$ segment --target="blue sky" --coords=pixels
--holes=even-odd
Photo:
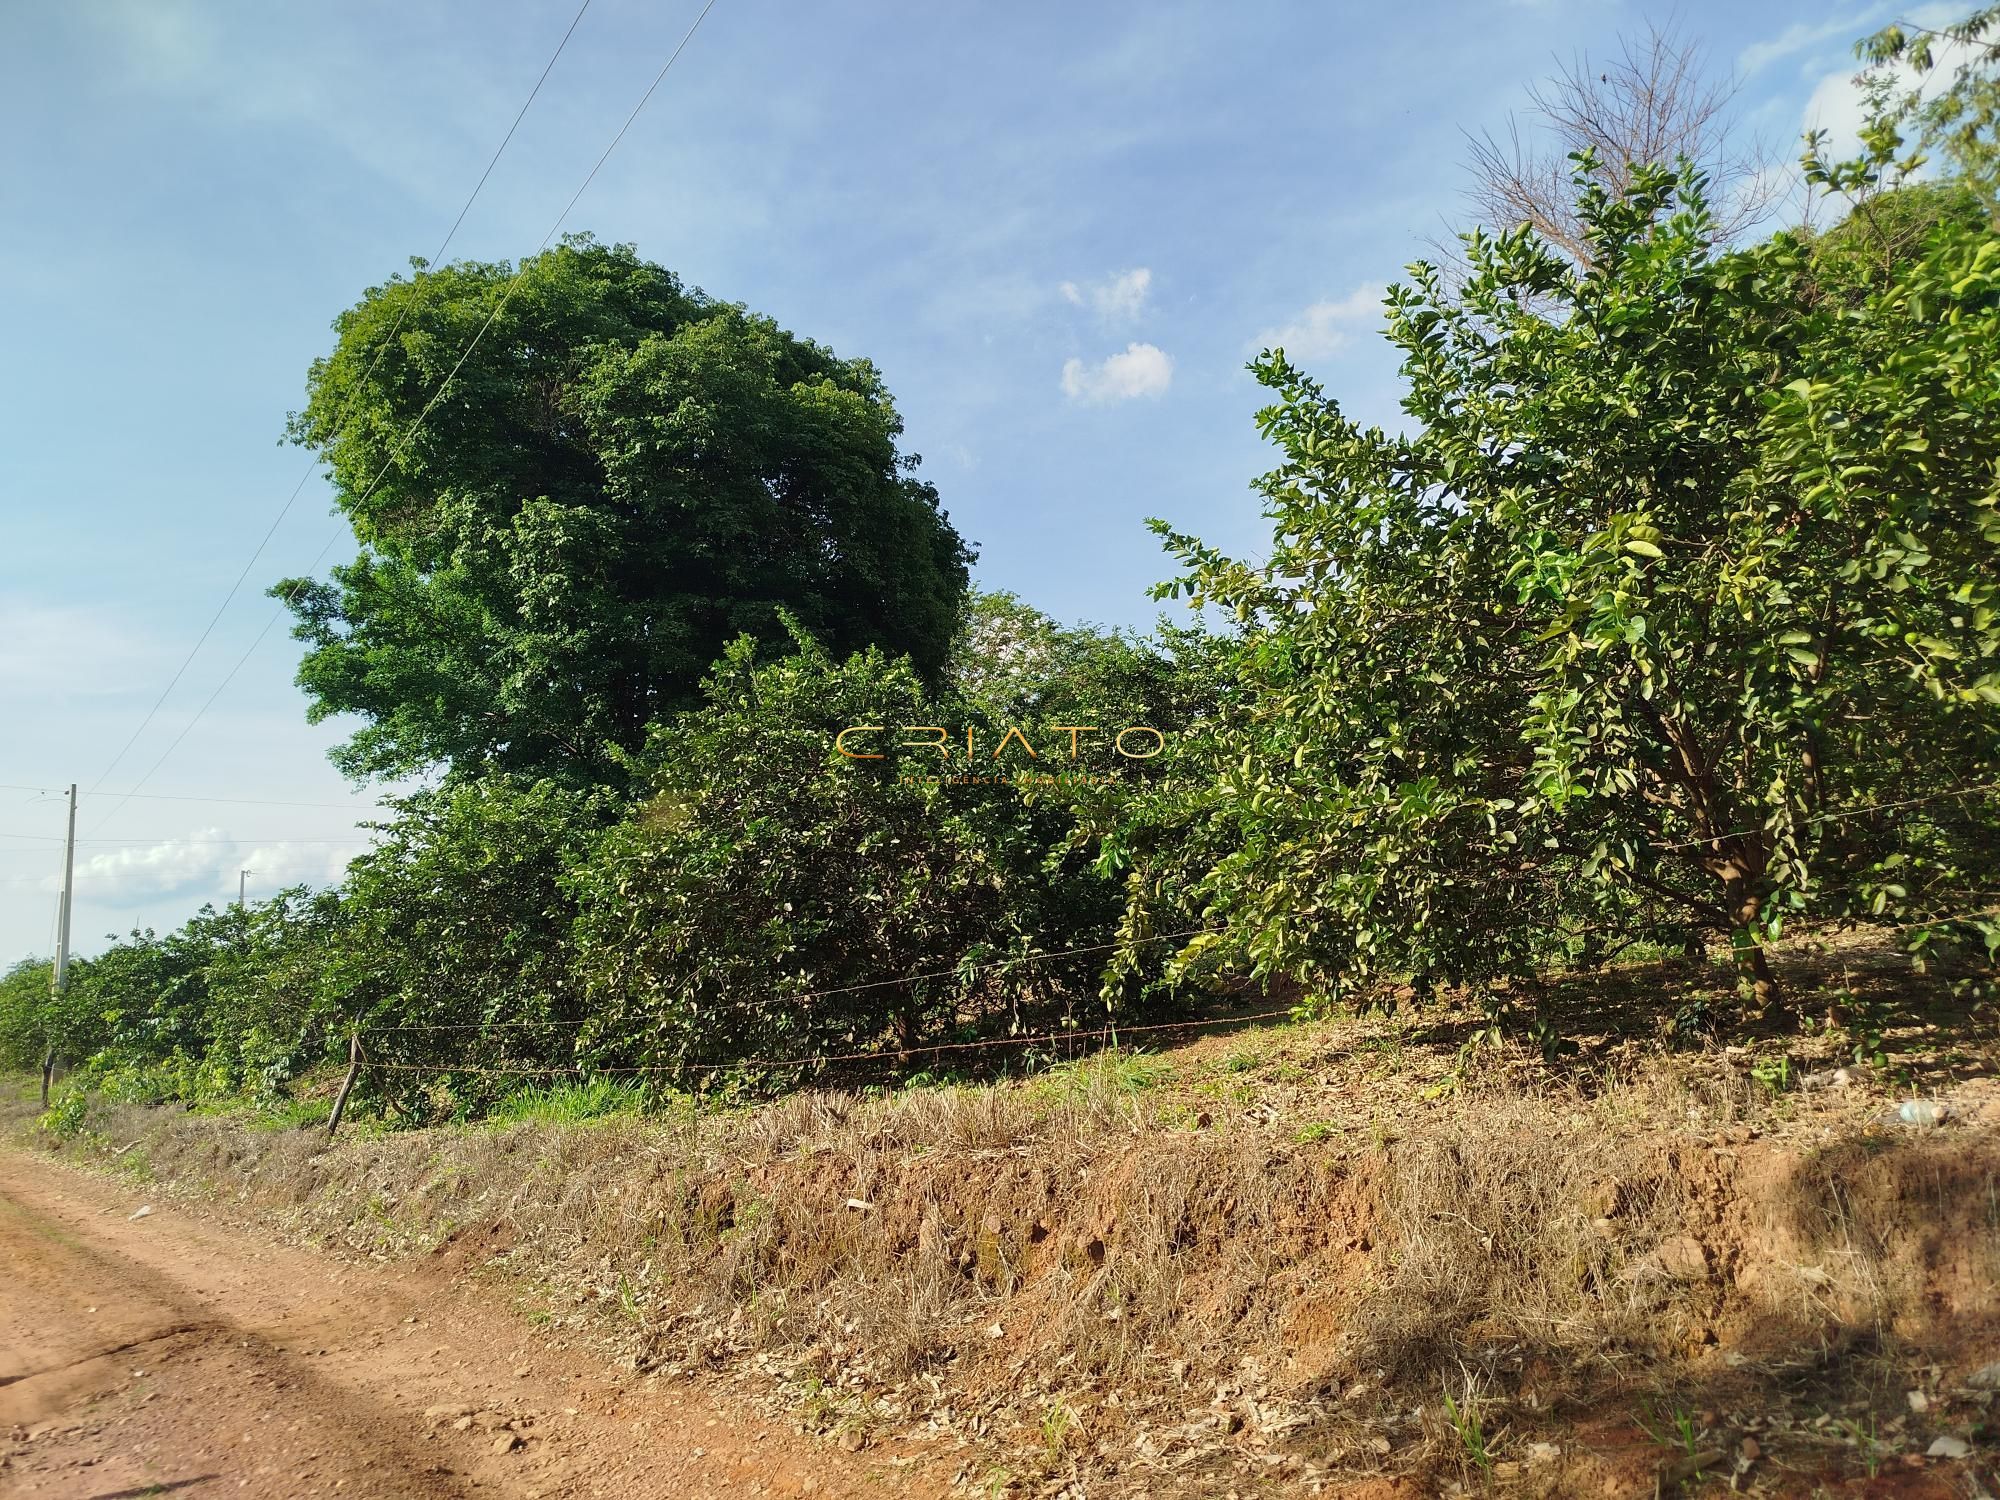
[[[1461,216],[1463,129],[1500,128],[1556,54],[1600,53],[1662,11],[1605,0],[1364,5],[1220,0],[1079,5],[722,0],[564,227],[629,242],[696,285],[881,366],[954,521],[982,550],[976,576],[1065,618],[1143,626],[1164,564],[1142,521],[1157,514],[1239,552],[1259,553],[1264,531],[1248,483],[1268,464],[1250,423],[1259,395],[1242,366],[1263,342],[1280,337],[1357,415],[1394,419],[1394,363],[1376,335],[1378,289]],[[136,922],[170,925],[201,902],[303,879],[327,881],[363,843],[353,824],[375,798],[347,786],[324,760],[342,725],[308,726],[292,678],[298,650],[281,626],[244,656],[273,613],[262,586],[305,568],[338,533],[324,484],[311,477],[245,586],[133,750],[112,766],[307,468],[279,438],[336,313],[412,256],[434,250],[576,10],[576,0],[317,5],[248,0],[31,0],[0,9],[0,309],[0,962],[47,949],[62,808],[33,789],[83,783],[75,944],[86,953]],[[452,245],[452,255],[509,259],[534,249],[696,12],[691,0],[595,0]],[[1670,12],[1742,86],[1739,113],[1786,156],[1805,119],[1851,120],[1850,44],[1893,9],[1807,0],[1701,1]]]

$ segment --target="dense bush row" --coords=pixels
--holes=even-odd
[[[947,683],[931,689],[908,661],[871,649],[836,661],[799,628],[789,653],[767,656],[746,636],[714,668],[701,706],[657,725],[643,747],[621,757],[625,786],[583,788],[493,768],[406,798],[336,892],[291,891],[241,911],[208,909],[172,934],[135,933],[74,968],[62,1003],[49,1000],[47,964],[24,965],[8,978],[0,1034],[9,1064],[37,1065],[46,1044],[162,1096],[282,1091],[300,1072],[340,1055],[357,1030],[371,1064],[364,1087],[418,1118],[436,1108],[445,1081],[453,1109],[479,1109],[543,1071],[628,1069],[662,1086],[796,1080],[800,1067],[826,1055],[889,1050],[891,1063],[927,1043],[1097,1025],[1159,972],[1171,950],[1158,944],[1115,986],[1101,979],[1123,903],[1123,883],[1074,832],[1072,777],[1121,776],[1125,796],[1182,762],[1214,713],[1204,635],[1145,642],[1057,625],[1003,595],[973,599]],[[1110,738],[1052,727],[1166,724],[1168,751],[1142,759],[1117,757]],[[946,727],[954,752],[949,760],[903,726]]]

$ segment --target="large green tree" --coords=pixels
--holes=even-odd
[[[627,248],[576,238],[519,265],[454,263],[376,286],[338,319],[335,352],[314,364],[292,437],[324,456],[362,552],[328,581],[290,580],[278,586],[310,648],[299,671],[316,719],[347,712],[367,721],[336,755],[350,775],[399,775],[447,764],[593,780],[613,773],[612,747],[638,747],[650,722],[697,702],[703,672],[739,633],[776,641],[782,608],[840,652],[878,644],[938,673],[966,587],[970,552],[898,446],[902,422],[875,368],[784,332],[770,319],[707,297]]]

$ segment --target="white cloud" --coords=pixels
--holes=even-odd
[[[224,870],[234,867],[236,844],[221,829],[200,829],[184,838],[171,838],[148,846],[134,846],[94,853],[78,859],[74,873],[79,899],[98,905],[120,905],[151,898],[181,894],[218,884]],[[54,892],[60,885],[53,875],[44,881],[45,888]]]
[[[1152,276],[1149,268],[1139,267],[1117,273],[1101,281],[1082,283],[1063,281],[1059,287],[1060,294],[1072,305],[1089,308],[1107,322],[1127,322],[1137,319],[1143,312],[1150,290]]]
[[[1778,61],[1834,41],[1850,43],[1867,29],[1869,12],[1864,11],[1851,16],[1821,23],[1795,22],[1777,36],[1745,47],[1738,56],[1737,70],[1740,75],[1750,75]]]
[[[240,868],[250,869],[250,889],[254,900],[260,891],[266,897],[282,889],[301,884],[324,888],[343,879],[349,861],[366,850],[362,843],[342,842],[280,842],[261,844],[250,842],[242,843]]]
[[[364,846],[346,839],[261,842],[237,839],[221,829],[212,827],[145,845],[134,845],[87,854],[80,850],[75,872],[78,900],[96,906],[123,906],[153,898],[200,895],[220,900],[234,898],[239,870],[249,869],[251,899],[265,898],[284,888],[302,883],[322,888],[340,881],[347,864]],[[42,878],[42,888],[53,894],[61,885],[54,875]]]
[[[1854,156],[1859,150],[1859,130],[1865,122],[1864,99],[1851,74],[1842,72],[1825,76],[1815,87],[1802,116],[1802,129],[1806,131],[1825,131],[1827,136],[1823,149],[1830,159],[1838,160]]]
[[[1071,398],[1096,403],[1125,400],[1140,397],[1158,397],[1170,386],[1175,361],[1153,344],[1133,342],[1125,351],[1112,355],[1092,366],[1075,357],[1066,361],[1061,372],[1061,390]]]
[[[1282,327],[1268,330],[1258,337],[1257,346],[1264,349],[1282,348],[1293,359],[1312,359],[1330,356],[1349,344],[1356,330],[1380,325],[1385,287],[1367,282],[1343,298],[1320,301],[1309,306],[1299,317]]]

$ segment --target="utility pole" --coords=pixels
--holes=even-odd
[[[239,913],[243,912],[245,901],[245,887],[247,876],[251,871],[247,869],[239,869],[239,888],[238,907]]]
[[[58,1008],[65,991],[70,941],[73,897],[75,832],[76,828],[77,788],[73,782],[68,789],[68,808],[62,889],[58,911],[57,944],[52,976],[52,996]],[[42,1076],[41,1097],[42,1106],[46,1111],[56,1058],[55,1042],[51,1036],[46,1047]]]

